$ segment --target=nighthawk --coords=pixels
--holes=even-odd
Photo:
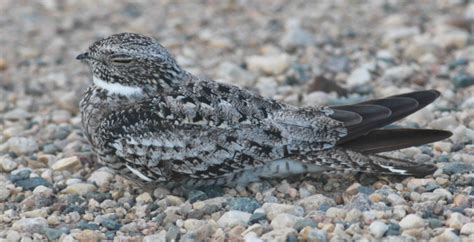
[[[435,100],[441,94],[434,90],[413,92],[344,106],[318,107],[296,107],[263,97],[238,87],[196,77],[182,69],[168,51],[154,39],[139,34],[121,33],[100,40],[92,44],[87,51],[76,57],[91,68],[94,83],[86,92],[80,104],[84,133],[100,161],[120,174],[140,183],[188,185],[195,186],[218,184],[226,185],[256,181],[262,178],[283,177],[299,174],[352,171],[371,173],[423,176],[434,173],[436,166],[382,156],[377,153],[428,143],[447,138],[452,134],[448,131],[421,129],[380,129],[419,110]]]

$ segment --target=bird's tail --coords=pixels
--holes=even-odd
[[[334,170],[343,170],[368,173],[397,175],[421,177],[433,174],[437,167],[433,164],[416,163],[411,161],[393,158],[377,155],[368,155],[350,150],[339,148],[333,150],[313,152],[297,158],[305,163],[318,165],[330,168]]]

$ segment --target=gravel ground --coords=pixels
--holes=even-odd
[[[173,1],[142,1],[138,3],[111,0],[101,1],[48,0],[40,1],[2,0],[0,8],[0,237],[12,241],[75,240],[90,241],[107,239],[119,241],[197,241],[208,239],[215,241],[233,240],[266,241],[474,241],[474,35],[474,1],[452,0],[400,2],[374,0],[359,4],[354,1],[198,1],[179,4]],[[78,101],[91,80],[88,69],[73,59],[95,40],[119,32],[136,32],[157,37],[177,58],[179,63],[194,73],[211,77],[219,81],[233,83],[285,102],[300,106],[345,103],[409,91],[427,89],[439,89],[443,94],[435,103],[400,123],[404,126],[448,129],[454,133],[451,139],[391,153],[392,156],[422,161],[433,160],[439,168],[434,175],[422,179],[345,174],[338,176],[313,176],[267,181],[231,188],[213,187],[191,190],[169,190],[158,187],[154,190],[145,190],[99,166],[81,134]]]

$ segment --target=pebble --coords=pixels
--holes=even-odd
[[[249,220],[249,224],[252,224],[257,223],[263,220],[266,220],[267,218],[266,214],[262,213],[259,213],[257,212],[252,214]]]
[[[281,40],[281,45],[286,49],[291,49],[295,48],[300,47],[310,46],[315,44],[315,40],[313,35],[309,32],[302,28],[301,27],[299,21],[295,19],[291,19],[287,21],[286,31]]]
[[[369,229],[371,234],[375,236],[374,237],[378,239],[382,238],[384,234],[388,229],[388,227],[384,222],[380,221],[375,221],[370,224]]]
[[[312,241],[323,242],[327,241],[328,235],[326,231],[315,228],[314,228],[307,227],[300,231],[300,235],[304,242],[305,241]]]
[[[218,225],[223,228],[232,227],[236,226],[237,225],[246,225],[248,222],[251,216],[251,214],[246,212],[238,211],[228,211],[221,216],[217,222]]]
[[[470,75],[458,75],[453,78],[453,83],[456,88],[465,88],[474,85],[474,76]]]
[[[28,137],[12,137],[8,140],[7,144],[9,148],[9,151],[12,152],[16,153],[18,155],[27,155],[32,153],[36,151],[39,147],[35,139]]]
[[[135,199],[138,204],[147,204],[153,201],[153,199],[149,193],[147,192],[145,192],[141,194],[136,197]]]
[[[455,174],[468,173],[474,171],[474,165],[465,163],[457,162],[450,162],[443,166],[442,170],[444,174],[451,175]]]
[[[304,209],[300,206],[291,205],[287,204],[269,203],[265,203],[262,205],[262,209],[266,212],[265,213],[268,218],[268,219],[272,220],[279,214],[285,213],[293,215],[298,217],[302,217],[304,214]]]
[[[101,223],[102,226],[110,230],[119,230],[122,225],[118,222],[112,219],[104,219]]]
[[[410,179],[407,184],[408,189],[409,189],[412,191],[416,190],[417,188],[426,186],[430,183],[435,183],[435,180],[431,178],[423,179],[425,178],[412,178],[414,179]]]
[[[92,173],[87,180],[90,183],[96,184],[99,187],[107,187],[110,183],[114,177],[114,176],[111,171],[107,168],[100,168]]]
[[[399,83],[406,80],[411,77],[416,73],[417,69],[413,66],[401,65],[402,66],[398,66],[392,67],[386,70],[385,71],[382,77],[382,80],[386,82],[395,83]]]
[[[470,219],[460,213],[456,212],[453,212],[449,217],[446,222],[447,225],[451,228],[459,230],[463,227],[463,225],[471,221],[470,220]]]
[[[0,157],[0,170],[5,172],[9,172],[17,168],[18,164],[14,161],[4,156],[5,157]]]
[[[461,229],[461,234],[470,235],[474,234],[474,222],[470,222],[465,224],[464,224]]]
[[[283,213],[281,213],[279,214],[271,220],[271,226],[275,229],[277,229],[293,227],[297,221],[301,219],[300,217],[295,216],[291,214]]]
[[[346,82],[349,88],[353,88],[351,89],[364,85],[366,85],[371,79],[372,78],[369,70],[365,67],[361,67],[352,71]]]
[[[333,218],[337,221],[343,221],[347,213],[347,211],[343,209],[335,207],[330,207],[326,212],[326,216],[331,217],[329,218]]]
[[[469,205],[469,196],[468,196],[464,194],[457,194],[454,198],[453,202],[454,206],[459,207],[463,207]]]
[[[446,241],[453,242],[460,242],[461,240],[458,235],[455,234],[452,230],[446,229],[445,228],[444,232],[437,236],[433,238],[433,242],[448,242]]]
[[[273,230],[262,235],[261,239],[264,241],[284,242],[288,242],[287,241],[290,236],[297,236],[297,232],[292,228],[280,228],[282,229],[274,230]]]
[[[38,218],[23,218],[13,223],[12,228],[17,231],[19,232],[32,233],[41,233],[44,229],[48,227],[48,224],[46,219],[41,217],[36,217]]]
[[[32,117],[32,114],[20,108],[19,108],[12,110],[5,113],[3,116],[5,119],[14,121],[27,119]]]
[[[304,228],[307,227],[316,228],[318,224],[314,221],[314,220],[306,218],[304,219],[298,219],[293,226],[294,229],[298,231],[300,231]]]
[[[0,202],[4,202],[4,201],[8,200],[8,197],[9,199],[11,193],[10,189],[6,188],[8,187],[0,186]]]
[[[192,190],[187,194],[187,198],[191,204],[197,201],[201,201],[207,199],[208,199],[208,197],[206,193],[202,191],[198,190]]]
[[[253,72],[262,72],[269,75],[277,75],[283,73],[289,67],[290,63],[290,59],[289,55],[285,54],[273,54],[275,55],[261,56],[250,56],[246,58],[246,62],[249,70]]]
[[[261,206],[256,200],[252,198],[242,197],[240,198],[235,198],[231,200],[230,199],[229,206],[230,210],[236,210],[252,213],[258,208]]]
[[[52,184],[43,178],[39,177],[32,177],[34,178],[29,178],[21,180],[19,180],[14,182],[16,186],[24,188],[22,189],[24,190],[32,190],[39,186],[53,187],[52,186]]]
[[[86,183],[77,183],[70,185],[63,190],[64,193],[71,194],[76,194],[82,196],[84,196],[91,192],[95,192],[97,189],[97,187],[95,185]]]
[[[255,83],[256,78],[254,74],[248,71],[233,63],[228,62],[224,62],[219,65],[217,73],[218,80],[225,83],[232,84],[236,84],[240,86],[247,87],[253,86]]]
[[[423,227],[425,224],[424,220],[422,218],[415,214],[410,214],[405,217],[399,222],[399,226],[400,226],[402,230],[406,230],[416,228]]]
[[[323,205],[330,206],[335,206],[336,204],[334,200],[325,196],[320,194],[316,194],[299,200],[298,202],[297,200],[297,205],[301,206],[307,211],[319,210]]]
[[[50,167],[55,171],[62,171],[66,170],[72,172],[74,172],[80,170],[82,166],[80,159],[76,156],[71,156],[73,157],[69,157],[58,160]]]

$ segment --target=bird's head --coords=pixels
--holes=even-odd
[[[162,45],[152,38],[138,34],[128,33],[120,33],[99,40],[92,44],[86,52],[79,55],[76,58],[89,66],[93,76],[94,83],[98,86],[112,92],[126,95],[142,91],[144,87],[152,87],[156,89],[172,86],[180,81],[184,73],[175,60]]]

